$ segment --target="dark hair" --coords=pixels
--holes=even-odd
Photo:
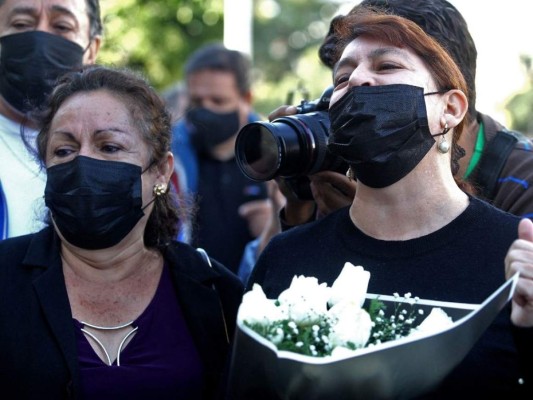
[[[186,87],[184,83],[180,81],[178,81],[162,92],[161,96],[172,118],[172,122],[176,121],[183,117],[185,113],[188,101],[188,96]]]
[[[40,128],[36,141],[37,151],[40,162],[44,165],[46,160],[46,151],[49,138],[49,131],[54,117],[66,100],[79,93],[101,90],[105,90],[123,101],[129,110],[144,140],[148,145],[151,152],[149,164],[153,168],[165,160],[171,144],[171,126],[170,117],[161,98],[140,74],[126,68],[116,69],[95,65],[89,65],[62,76],[48,99],[48,107],[34,117]],[[156,197],[153,211],[148,220],[144,235],[145,244],[150,247],[162,247],[176,236],[181,213],[170,190],[166,195]]]
[[[86,0],[86,4],[89,21],[90,25],[89,36],[92,40],[95,36],[100,36],[103,32],[103,28],[100,9],[99,0]]]
[[[471,36],[466,22],[458,10],[446,0],[364,0],[349,12],[356,12],[361,8],[371,8],[379,11],[401,16],[414,22],[427,34],[432,37],[448,52],[459,68],[466,82],[468,89],[467,93],[469,104],[468,114],[469,120],[474,120],[476,116],[475,104],[476,100],[476,90],[475,85],[477,50],[474,42]],[[319,57],[326,66],[333,67],[331,56],[335,46],[336,38],[332,29],[338,20],[344,17],[338,16],[330,23],[330,29],[319,50]]]
[[[222,71],[231,73],[235,78],[239,92],[243,95],[249,92],[251,87],[251,80],[250,76],[251,64],[249,59],[242,53],[238,51],[228,49],[219,43],[212,43],[202,47],[192,54],[187,61],[184,69],[186,77],[193,73],[208,70]]]

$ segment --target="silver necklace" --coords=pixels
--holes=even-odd
[[[118,330],[132,325],[134,321],[129,322],[118,326],[106,327],[90,324],[81,320],[80,322],[82,325],[98,330],[104,330],[102,331],[111,330]],[[97,343],[104,353],[108,361],[108,365],[111,365],[112,363],[111,359],[107,350],[103,344],[95,335],[83,328],[80,330],[91,338]],[[130,336],[138,330],[138,327],[133,327],[133,329],[127,333],[120,343],[117,352],[116,361],[117,359],[117,366],[120,366],[120,355],[125,342]]]

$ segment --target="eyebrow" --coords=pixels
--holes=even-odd
[[[114,133],[127,137],[129,136],[127,132],[119,128],[114,127],[110,127],[110,128],[101,129],[93,131],[90,135],[97,136],[105,135],[107,134]],[[52,135],[60,135],[66,137],[70,140],[71,140],[75,141],[76,139],[75,135],[68,131],[58,130],[56,130],[49,133]]]
[[[110,128],[100,129],[93,132],[93,133],[95,136],[101,134],[116,133],[121,135],[125,135],[129,134],[129,131],[124,131],[123,129],[116,127],[108,127]]]
[[[15,6],[9,14],[9,17],[20,14],[29,15],[34,16],[38,14],[38,9],[34,7],[28,6]],[[75,14],[70,10],[64,6],[56,5],[52,5],[50,8],[55,12],[69,16],[75,20],[78,21]]]
[[[410,58],[408,54],[403,50],[399,48],[395,47],[383,47],[372,50],[369,55],[369,58],[374,59],[386,55],[394,54],[400,56],[405,60],[410,62]],[[333,72],[333,77],[340,68],[351,66],[350,67],[356,66],[356,61],[354,57],[345,57],[340,60],[335,66]]]
[[[52,130],[54,131],[50,131],[48,140],[49,139],[53,136],[61,136],[65,137],[70,140],[75,140],[74,135],[71,133],[67,131],[59,130]]]

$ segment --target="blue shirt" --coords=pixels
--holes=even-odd
[[[7,238],[8,226],[8,221],[7,204],[4,193],[2,187],[1,180],[0,183],[0,240]]]

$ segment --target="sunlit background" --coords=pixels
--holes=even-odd
[[[531,88],[527,86],[528,82],[526,70],[520,59],[521,55],[533,56],[533,0],[486,0],[482,1],[464,0],[449,0],[461,13],[467,22],[478,51],[476,86],[477,86],[477,106],[480,111],[497,116],[499,120],[510,122],[504,108],[505,104],[515,93]]]
[[[164,90],[182,79],[182,67],[188,55],[201,45],[213,41],[223,41],[228,47],[240,50],[250,55],[254,66],[254,103],[258,111],[265,115],[276,107],[289,101],[297,103],[303,98],[316,98],[330,82],[329,70],[319,63],[317,51],[333,16],[347,11],[360,1],[330,0],[105,0],[101,2],[106,27],[101,63],[125,65],[144,71],[157,89]],[[533,134],[533,93],[531,68],[527,69],[533,55],[533,0],[449,0],[465,17],[478,50],[477,91],[477,106],[480,111],[490,114],[507,125]]]

